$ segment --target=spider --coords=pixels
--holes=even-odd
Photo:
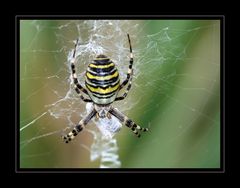
[[[76,50],[78,43],[78,39],[77,39],[73,53],[73,56],[70,62],[71,66],[72,76],[75,90],[81,99],[85,102],[92,102],[93,106],[90,113],[77,124],[73,129],[73,130],[64,136],[63,135],[63,140],[67,143],[73,139],[78,135],[93,117],[100,118],[107,118],[111,119],[112,115],[116,117],[120,122],[130,128],[137,137],[141,137],[139,131],[148,131],[148,128],[143,128],[138,125],[122,113],[116,108],[111,105],[114,101],[119,101],[125,99],[128,93],[131,88],[132,79],[133,75],[133,69],[132,67],[133,63],[133,59],[132,48],[129,34],[127,34],[130,50],[130,59],[128,71],[126,79],[120,84],[119,72],[112,61],[106,56],[101,54],[96,57],[88,66],[85,76],[85,83],[86,89],[80,85],[77,77],[75,65],[76,61]],[[118,97],[118,92],[128,84],[128,85],[125,91],[122,96]],[[84,92],[89,98],[82,97]]]

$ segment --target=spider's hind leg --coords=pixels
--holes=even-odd
[[[92,102],[92,100],[84,97],[82,94],[83,93],[85,94],[89,97],[88,91],[79,83],[76,72],[76,69],[75,65],[77,60],[76,57],[76,51],[78,43],[78,39],[77,39],[73,53],[72,58],[70,61],[71,65],[71,69],[72,73],[71,73],[73,81],[74,87],[74,88],[77,93],[84,102]]]

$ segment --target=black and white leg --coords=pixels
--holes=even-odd
[[[73,55],[70,63],[71,63],[72,76],[74,84],[74,88],[75,90],[83,101],[86,102],[92,102],[92,100],[90,99],[84,98],[81,93],[82,92],[89,96],[88,93],[88,91],[80,85],[80,84],[77,78],[76,70],[75,66],[76,60],[75,54],[76,56],[76,50],[78,43],[78,39],[77,39],[73,53]]]
[[[78,134],[80,132],[83,130],[84,126],[86,126],[89,121],[96,115],[97,112],[94,108],[90,113],[75,126],[72,131],[67,134],[63,136],[62,137],[65,143],[67,143],[74,139]]]
[[[131,88],[132,81],[133,69],[132,67],[133,63],[133,58],[132,49],[131,42],[129,34],[127,34],[130,48],[130,59],[129,66],[128,70],[127,77],[120,86],[119,90],[121,90],[124,86],[128,84],[128,86],[126,90],[122,96],[121,97],[117,97],[115,100],[115,101],[122,100],[126,97],[128,93]]]
[[[123,94],[122,96],[118,97],[116,97],[115,101],[117,101],[125,99],[128,93],[131,88],[132,82],[132,77],[130,77],[128,86],[126,90]]]
[[[109,113],[116,117],[118,119],[125,125],[131,129],[134,134],[138,137],[140,137],[141,136],[139,132],[140,131],[144,132],[148,131],[148,128],[143,128],[138,125],[122,113],[116,108],[111,108],[109,111]]]

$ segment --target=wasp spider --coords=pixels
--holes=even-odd
[[[133,75],[133,69],[132,67],[133,63],[133,59],[132,48],[130,38],[128,33],[127,35],[130,48],[130,59],[128,71],[126,79],[121,83],[120,82],[119,73],[115,65],[107,56],[103,55],[98,55],[88,66],[85,77],[85,83],[86,89],[80,85],[77,77],[75,65],[76,61],[76,50],[78,43],[78,39],[73,52],[73,56],[70,63],[71,63],[72,76],[75,90],[81,99],[85,102],[93,102],[93,107],[90,113],[77,124],[70,133],[66,134],[63,138],[66,144],[67,143],[72,140],[77,134],[83,130],[83,129],[94,116],[97,118],[108,118],[110,119],[112,115],[116,117],[120,122],[124,124],[131,129],[134,134],[138,137],[140,137],[139,131],[148,131],[148,128],[142,128],[122,113],[116,108],[113,108],[111,104],[115,101],[123,100],[127,95],[130,89]],[[117,96],[119,91],[128,84],[126,89],[122,96]],[[82,97],[84,92],[89,98]]]

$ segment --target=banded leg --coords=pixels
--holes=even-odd
[[[140,131],[144,132],[148,131],[148,128],[143,128],[138,125],[122,113],[116,108],[111,108],[109,111],[109,113],[116,117],[117,118],[125,125],[131,129],[134,134],[138,137],[140,137],[141,136],[139,132]]]
[[[85,102],[92,102],[92,100],[90,99],[84,98],[81,93],[77,86],[75,85],[74,84],[74,88],[77,93],[81,99]]]
[[[130,59],[129,66],[128,70],[127,77],[120,86],[119,90],[120,89],[122,89],[126,84],[127,86],[127,84],[129,80],[131,76],[132,77],[133,70],[132,72],[133,59],[132,48],[129,34],[127,34],[130,48]]]
[[[128,86],[126,90],[123,94],[122,96],[118,97],[115,98],[115,101],[123,100],[127,95],[130,89],[131,89],[132,81],[132,77],[130,77]]]
[[[76,125],[73,130],[64,136],[62,136],[63,139],[65,143],[67,143],[74,139],[77,135],[77,134],[83,130],[84,126],[86,126],[89,121],[96,115],[97,112],[94,108],[86,117],[79,122],[80,123]]]
[[[130,59],[129,66],[128,70],[127,77],[120,86],[119,89],[120,90],[126,85],[128,84],[128,86],[126,90],[122,96],[121,97],[117,97],[115,100],[115,101],[122,100],[126,97],[128,93],[131,88],[132,81],[133,69],[132,67],[133,63],[133,58],[132,49],[131,42],[129,34],[127,34],[130,48]],[[128,83],[129,81],[129,85]]]
[[[72,76],[74,83],[74,87],[75,91],[79,94],[80,98],[85,102],[92,102],[92,100],[91,99],[87,99],[82,96],[81,92],[82,92],[89,96],[88,93],[88,91],[80,85],[78,80],[77,77],[75,65],[76,61],[76,56],[75,58],[76,53],[76,49],[78,44],[78,39],[77,39],[73,53],[73,56],[71,60],[71,64]]]

